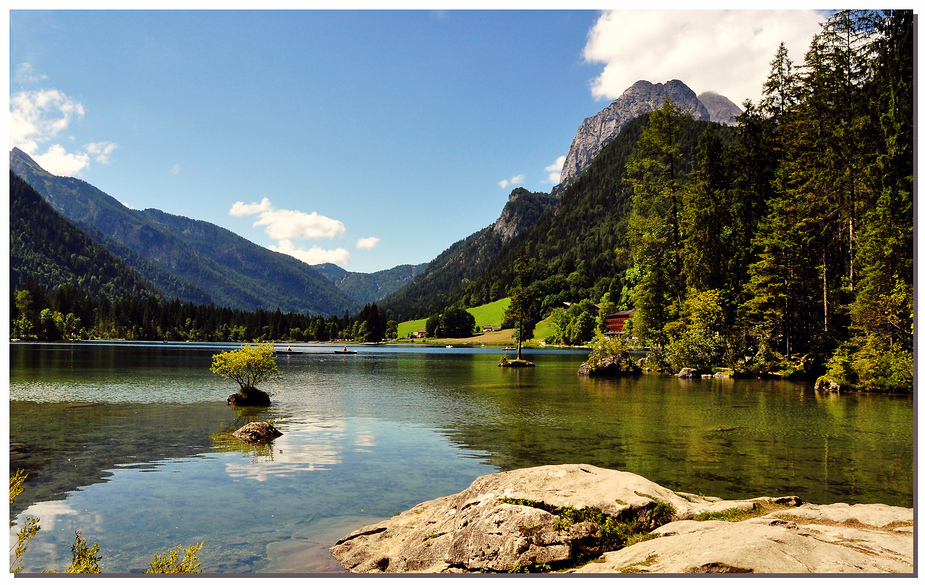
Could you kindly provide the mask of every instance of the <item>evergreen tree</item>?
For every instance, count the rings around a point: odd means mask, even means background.
[[[651,113],[636,149],[627,164],[628,181],[633,189],[633,210],[628,222],[627,233],[627,248],[639,278],[630,296],[637,313],[633,320],[633,333],[640,338],[651,338],[658,344],[661,330],[671,319],[683,299],[685,284],[681,255],[681,220],[683,205],[683,163],[679,143],[684,129],[692,120],[691,116],[682,112],[668,97],[662,106]]]

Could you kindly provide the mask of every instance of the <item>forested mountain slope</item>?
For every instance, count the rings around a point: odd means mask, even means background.
[[[59,214],[27,183],[10,170],[10,288],[15,291],[32,279],[49,291],[63,285],[71,285],[82,294],[97,298],[104,295],[114,298],[125,296],[160,296],[155,286],[102,246],[96,243],[69,220]]]
[[[153,209],[140,211],[127,208],[112,197],[79,179],[53,176],[45,171],[23,152],[14,148],[10,155],[10,167],[42,195],[55,209],[73,221],[96,228],[99,232],[87,229],[91,236],[102,234],[173,275],[179,280],[203,291],[218,305],[249,310],[259,309],[331,315],[359,309],[360,304],[349,298],[310,266],[292,257],[263,248],[225,229],[206,222],[169,214]],[[182,286],[177,290],[164,289],[164,293],[169,296],[182,292]],[[147,266],[136,264],[135,268],[148,277]],[[100,238],[98,242],[105,246],[112,241]],[[114,247],[110,250],[117,253],[125,250]],[[182,296],[182,300],[202,301]]]
[[[501,297],[507,296],[514,276],[512,267],[521,249],[534,265],[533,280],[542,297],[543,314],[565,302],[577,302],[583,299],[593,299],[595,303],[608,291],[615,301],[621,297],[625,282],[626,261],[617,254],[617,249],[624,245],[627,219],[632,208],[632,186],[626,182],[626,165],[649,119],[649,114],[644,114],[627,123],[614,141],[608,144],[578,178],[565,189],[555,210],[543,216],[534,227],[509,242],[477,278],[472,280],[453,301],[469,306],[480,305],[493,288],[499,288]],[[709,127],[730,141],[734,132],[731,128],[710,122],[692,121],[679,137],[678,149],[685,154],[684,161],[677,170],[681,175],[689,172],[699,136]]]

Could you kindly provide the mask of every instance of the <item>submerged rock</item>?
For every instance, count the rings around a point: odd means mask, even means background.
[[[283,434],[271,424],[266,422],[250,422],[239,429],[235,431],[232,435],[243,441],[253,444],[261,444],[269,442]]]
[[[330,550],[336,559],[351,572],[428,573],[533,571],[697,573],[702,572],[913,572],[913,510],[881,505],[811,505],[793,496],[730,501],[673,491],[637,475],[588,465],[573,464],[516,470],[479,477],[463,492],[422,503],[389,520],[357,530],[338,541]]]

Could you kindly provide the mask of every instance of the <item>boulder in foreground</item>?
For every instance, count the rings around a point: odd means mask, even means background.
[[[514,470],[480,477],[464,492],[425,502],[388,520],[361,529],[341,539],[330,551],[346,569],[354,572],[435,573],[550,571],[613,573],[638,572],[665,573],[745,572],[766,573],[911,573],[913,569],[913,510],[882,505],[806,505],[794,496],[730,501],[673,491],[635,474],[575,464]]]

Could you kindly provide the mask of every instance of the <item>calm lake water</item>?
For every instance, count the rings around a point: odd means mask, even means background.
[[[117,573],[145,571],[155,551],[206,542],[199,556],[207,573],[317,573],[342,571],[326,550],[341,536],[430,499],[460,491],[480,475],[538,464],[583,463],[634,472],[673,489],[727,498],[793,494],[813,503],[880,503],[913,506],[913,399],[906,396],[816,395],[810,385],[778,381],[704,380],[684,381],[656,375],[611,380],[579,378],[576,371],[588,352],[544,349],[526,354],[538,367],[518,370],[497,368],[502,350],[375,346],[356,346],[357,355],[335,355],[330,344],[292,345],[305,353],[279,356],[283,379],[260,385],[273,395],[271,408],[232,410],[224,401],[237,387],[208,371],[212,355],[238,344],[87,343],[10,345],[10,468],[29,471],[26,489],[11,508],[13,538],[25,516],[39,516],[42,528],[25,557],[26,572],[67,568],[76,529],[101,548],[103,571]],[[248,448],[227,434],[251,420],[273,420],[284,435],[265,448]]]

